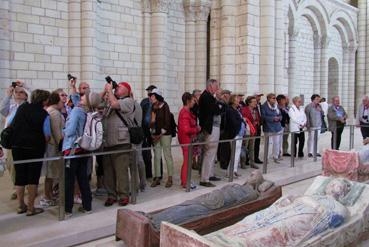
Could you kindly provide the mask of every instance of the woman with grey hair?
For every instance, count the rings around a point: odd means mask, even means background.
[[[295,134],[295,141],[294,139],[295,145],[293,154],[296,156],[297,152],[298,154],[299,159],[300,158],[304,157],[303,148],[304,150],[305,136],[304,129],[306,125],[306,121],[307,121],[305,112],[302,106],[302,99],[298,96],[297,96],[293,98],[293,104],[289,110],[290,122],[290,132],[294,132]],[[298,142],[299,146],[298,147],[298,152],[296,147]]]

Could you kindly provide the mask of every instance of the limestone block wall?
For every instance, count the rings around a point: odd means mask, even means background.
[[[1,17],[1,37],[2,43],[1,48],[3,52],[0,57],[2,66],[0,76],[2,80],[0,86],[2,89],[9,86],[10,80],[18,78],[27,81],[32,87],[47,88],[56,88],[65,85],[66,72],[68,71],[68,0],[55,1],[51,0],[47,1],[43,0],[20,0],[18,1],[1,1],[0,5]]]
[[[358,2],[360,11],[342,0],[175,0],[104,0],[100,2],[92,0],[1,0],[0,5],[0,88],[5,89],[12,79],[22,79],[33,87],[52,89],[66,86],[66,73],[71,72],[81,80],[89,82],[96,91],[104,84],[104,77],[109,74],[117,81],[127,81],[131,83],[137,98],[144,97],[144,88],[150,84],[158,85],[175,112],[181,105],[180,96],[184,90],[204,89],[207,73],[213,78],[220,80],[222,87],[237,92],[251,94],[257,91],[283,93],[293,95],[304,94],[307,99],[313,91],[325,97],[331,94],[328,87],[329,59],[334,58],[338,61],[337,92],[341,97],[345,107],[353,108],[356,100],[369,88],[366,84],[369,77],[367,58],[369,53],[368,33],[368,3],[363,0]],[[358,43],[359,43],[357,83],[355,84],[355,65]]]

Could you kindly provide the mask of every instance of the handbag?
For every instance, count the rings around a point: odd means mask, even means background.
[[[9,126],[2,130],[1,134],[0,135],[0,144],[3,148],[8,149],[12,149],[13,139],[13,134],[14,130],[12,126],[10,124]]]
[[[127,122],[123,117],[118,110],[115,110],[115,111],[117,115],[121,120],[125,126],[127,126],[129,133],[130,138],[130,142],[137,145],[142,143],[144,139],[144,133],[142,127],[139,126],[135,118],[134,117],[134,122],[135,126],[131,127],[129,126]],[[134,113],[135,111],[135,106],[133,111]]]

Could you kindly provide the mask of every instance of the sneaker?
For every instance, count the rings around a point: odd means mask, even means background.
[[[209,187],[216,187],[216,185],[215,185],[210,182],[200,182],[200,186]]]
[[[74,199],[74,204],[82,204],[82,200],[80,196],[75,196]]]
[[[10,200],[16,200],[17,199],[17,195],[16,192],[13,192],[11,195]]]
[[[280,163],[279,159],[273,158],[274,163],[279,164],[280,164]]]
[[[284,153],[283,156],[288,157],[290,157],[292,155],[288,153]]]
[[[264,162],[259,159],[255,160],[255,163],[258,164],[264,164],[262,163]]]
[[[221,178],[215,177],[217,176],[213,176],[208,179],[211,181],[221,181]]]
[[[113,204],[117,202],[117,200],[112,198],[109,198],[105,201],[104,206],[107,207],[114,205]]]
[[[313,156],[313,154],[309,153],[308,156],[310,158],[314,157]]]
[[[82,213],[91,214],[92,212],[92,210],[85,210],[82,206],[78,208],[78,211]]]
[[[106,196],[107,194],[107,190],[104,188],[97,188],[94,194],[96,195],[94,196]]]
[[[123,198],[122,197],[119,201],[119,206],[125,206],[129,204],[129,198],[127,197]]]
[[[236,177],[237,178],[242,176],[243,175],[236,173],[238,172],[234,172],[234,177]]]
[[[193,190],[197,188],[197,185],[193,182],[191,182],[190,189]]]
[[[73,215],[73,214],[69,212],[65,212],[65,220],[68,219],[70,219]]]
[[[40,205],[42,208],[46,208],[56,206],[56,202],[53,200],[49,200],[45,198],[42,198],[40,201]]]

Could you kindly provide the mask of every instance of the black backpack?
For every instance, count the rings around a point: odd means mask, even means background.
[[[175,121],[174,116],[171,112],[170,114],[171,118],[171,127],[172,137],[176,137],[177,131],[177,125]]]

